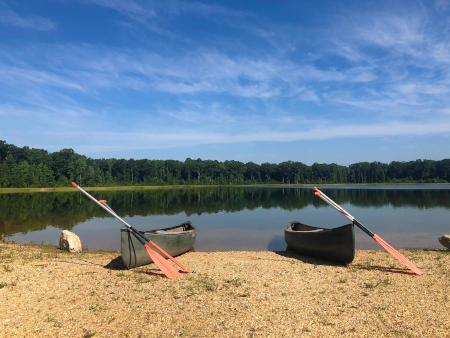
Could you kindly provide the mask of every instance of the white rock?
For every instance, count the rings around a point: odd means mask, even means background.
[[[82,251],[82,247],[81,242],[78,236],[75,234],[71,232],[64,230],[65,231],[61,231],[60,236],[59,245],[61,250],[65,250],[71,252],[80,252]]]
[[[445,247],[450,250],[450,235],[445,235],[438,238],[438,239],[441,244]]]

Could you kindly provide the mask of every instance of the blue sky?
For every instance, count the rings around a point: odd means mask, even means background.
[[[450,158],[450,1],[178,1],[70,0],[38,1],[0,0],[0,138],[11,144],[45,149],[51,152],[68,147],[91,158],[208,159],[280,163],[289,160],[307,163],[336,163],[346,165],[360,161],[381,162]]]

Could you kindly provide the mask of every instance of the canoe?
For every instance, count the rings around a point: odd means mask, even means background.
[[[285,240],[288,248],[304,255],[315,257],[346,264],[351,263],[355,255],[355,248],[354,227],[352,223],[339,227],[330,229],[306,225],[294,220],[293,219],[285,230]]]
[[[196,240],[196,233],[197,229],[189,221],[179,225],[168,228],[146,231],[140,231],[151,241],[152,241],[162,249],[172,256],[176,256],[186,252],[192,249]],[[149,256],[147,251],[131,232],[129,229],[121,229],[121,250],[123,262],[129,269],[140,266],[152,263],[153,262]],[[154,251],[165,257],[160,251],[151,246],[150,246]]]

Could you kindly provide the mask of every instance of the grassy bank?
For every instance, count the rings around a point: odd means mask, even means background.
[[[190,252],[177,258],[193,272],[176,279],[164,279],[154,264],[130,270],[125,269],[119,253],[100,251],[70,254],[49,246],[0,244],[0,311],[1,335],[7,337],[52,337],[59,336],[82,337],[228,337],[338,337],[342,336],[359,337],[391,336],[418,337],[446,337],[450,331],[448,315],[450,311],[450,251],[402,250],[401,253],[417,265],[424,273],[420,276],[412,275],[399,263],[384,251],[357,251],[355,261],[346,267],[289,252]]]
[[[83,187],[84,190],[89,191],[102,191],[106,190],[110,191],[121,190],[141,190],[164,189],[174,189],[194,187],[201,187],[199,186],[193,186],[177,185],[172,186],[127,186],[105,187]],[[69,186],[71,187],[62,187],[40,188],[0,188],[0,193],[23,193],[46,192],[57,192],[78,191],[75,187]]]
[[[269,184],[241,185],[183,185],[161,186],[126,186],[104,187],[83,187],[84,190],[89,191],[97,191],[106,190],[110,191],[115,190],[140,190],[163,189],[195,188],[202,187],[255,187],[253,186],[262,187],[300,187],[325,186],[365,186],[402,185],[450,185],[450,183],[384,183],[362,184],[320,184]],[[47,192],[59,192],[74,191],[77,189],[69,185],[69,187],[60,187],[38,188],[0,188],[0,194],[5,193],[24,193]]]

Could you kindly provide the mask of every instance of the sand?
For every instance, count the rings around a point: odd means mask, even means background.
[[[289,252],[190,252],[176,258],[193,271],[175,279],[164,278],[154,264],[126,271],[119,252],[101,252],[65,253],[54,247],[16,244],[0,244],[0,336],[5,337],[308,337],[336,337],[343,336],[366,337],[450,337],[450,250],[400,250],[402,254],[417,265],[425,273],[420,276],[412,274],[385,251],[358,250],[354,262],[347,267]]]

